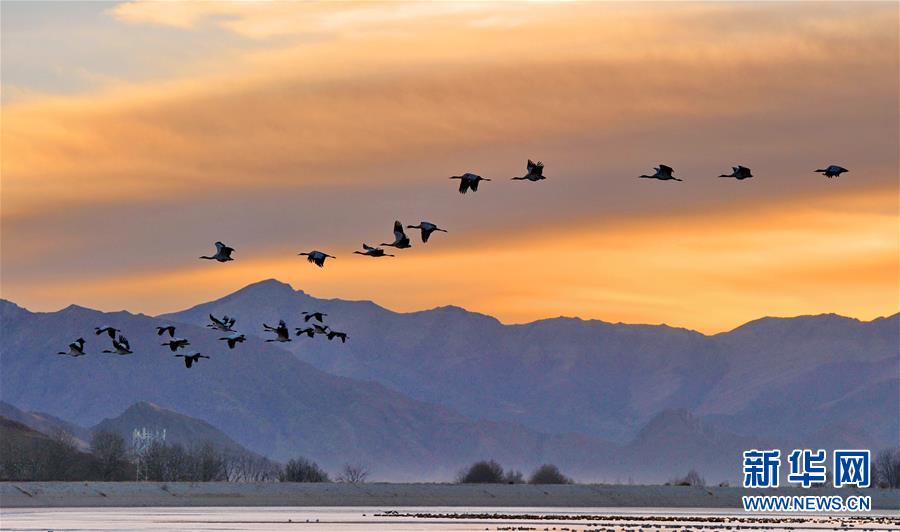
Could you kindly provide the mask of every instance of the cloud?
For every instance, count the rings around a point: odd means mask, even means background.
[[[714,328],[765,308],[763,298],[785,310],[823,308],[810,302],[852,272],[829,263],[836,255],[817,256],[815,283],[791,268],[821,248],[859,254],[857,266],[880,290],[887,286],[885,250],[858,250],[855,235],[833,224],[834,204],[817,216],[804,206],[825,197],[896,196],[898,125],[898,48],[895,6],[698,4],[656,6],[589,3],[570,5],[508,5],[438,3],[394,4],[385,13],[369,4],[301,3],[244,4],[170,3],[136,3],[114,8],[139,33],[147,23],[201,32],[210,24],[261,43],[218,56],[190,77],[111,85],[78,97],[30,97],[4,105],[2,125],[2,213],[4,292],[38,307],[72,297],[83,303],[169,310],[243,283],[274,275],[347,297],[371,297],[402,309],[404,302],[374,287],[390,281],[377,272],[412,275],[415,268],[445,264],[439,289],[425,286],[406,305],[442,304],[442,296],[514,320],[559,312],[632,320],[665,321]],[[397,219],[430,219],[453,228],[452,239],[367,273],[341,265],[329,270],[330,285],[297,273],[296,261],[273,258],[288,248],[330,246],[345,254],[365,239],[381,237]],[[216,239],[236,240],[246,261],[200,288],[193,257]],[[573,263],[558,275],[516,266],[522,261],[538,264],[553,246],[529,244],[529,238],[554,239],[540,228],[562,232]],[[755,230],[753,209],[793,225],[778,209],[804,210],[800,240],[785,242],[772,224]],[[839,289],[835,305],[866,316],[887,302],[864,287],[857,291]],[[459,197],[446,177],[469,169],[496,178],[477,194]],[[509,183],[528,157],[545,159],[550,180],[538,184]],[[663,161],[688,180],[675,187],[633,179]],[[746,213],[733,234],[705,232],[724,208]],[[856,213],[848,226],[883,243],[882,219]],[[758,177],[743,184],[713,178],[737,163],[750,165]],[[852,173],[830,182],[811,171],[830,162],[846,165]],[[484,267],[494,273],[468,283],[455,279],[452,270]],[[767,256],[754,282],[740,272],[759,261],[741,248]],[[573,282],[607,264],[608,282]],[[762,281],[796,278],[778,295]],[[629,232],[644,217],[663,227]],[[778,241],[778,251],[767,252],[763,239]],[[691,265],[692,256],[709,262],[708,268]],[[722,312],[718,306],[742,306],[748,310]],[[638,271],[659,283],[625,274]],[[716,297],[696,295],[704,285]]]

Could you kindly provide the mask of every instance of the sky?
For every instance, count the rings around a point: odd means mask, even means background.
[[[866,320],[900,311],[900,110],[900,6],[886,3],[340,2],[1,2],[0,295],[32,310],[55,310],[71,304],[154,314],[182,309],[274,277],[317,297],[372,300],[396,311],[414,311],[453,303],[515,324],[558,315],[634,323],[665,323],[715,334],[756,318],[833,312]],[[426,219],[448,230],[391,258],[373,259],[352,254],[361,244],[391,241],[394,219],[410,225]],[[460,195],[448,177],[470,171],[493,179],[473,194]],[[529,158],[544,161],[547,180],[535,183],[515,181]],[[218,239],[237,249],[230,264],[199,260]],[[669,164],[684,183],[637,179],[660,163]],[[338,256],[320,270],[296,254],[314,248]],[[739,163],[752,168],[755,178],[740,182],[716,177]],[[831,163],[851,170],[835,180],[813,172]]]

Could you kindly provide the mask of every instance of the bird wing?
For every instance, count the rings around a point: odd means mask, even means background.
[[[119,335],[119,339],[118,340],[120,344],[124,346],[126,350],[130,350],[130,345],[127,339],[127,338],[122,335]]]
[[[395,238],[395,241],[399,241],[406,238],[402,223],[399,221],[395,221],[393,230]]]
[[[465,194],[467,191],[469,187],[470,183],[467,178],[466,180],[465,178],[460,180],[459,191],[460,193]],[[474,191],[474,186],[473,189]]]
[[[528,159],[528,165],[527,169],[529,174],[538,175],[542,175],[543,164],[540,160],[536,163]]]
[[[472,191],[474,192],[478,190],[478,188],[479,180],[473,180],[469,185]]]
[[[674,170],[672,167],[662,164],[660,164],[658,170],[662,173],[668,174],[670,175],[672,174]]]
[[[363,243],[362,246],[366,251],[372,251],[376,249],[376,248]]]

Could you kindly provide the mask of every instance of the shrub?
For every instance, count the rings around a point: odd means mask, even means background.
[[[544,464],[536,469],[529,479],[529,484],[571,484],[573,480],[561,473],[557,466],[550,464]]]
[[[329,475],[315,463],[302,457],[291,460],[287,463],[279,476],[279,480],[283,482],[330,482]]]
[[[457,479],[457,483],[504,483],[506,480],[503,468],[494,460],[482,461],[477,462],[460,472]]]

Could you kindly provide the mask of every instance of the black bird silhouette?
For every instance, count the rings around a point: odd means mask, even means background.
[[[109,337],[114,340],[116,339],[116,335],[120,330],[109,325],[105,325],[100,327],[95,327],[95,334],[100,335],[104,333],[108,334]]]
[[[393,243],[381,243],[381,245],[394,247],[400,249],[410,248],[411,246],[410,240],[405,233],[402,223],[399,221],[395,221],[393,229],[395,239]]]
[[[311,319],[315,319],[316,321],[323,322],[323,318],[328,314],[321,312],[307,312],[303,311],[302,314],[306,323]]]
[[[754,177],[751,172],[750,168],[740,165],[732,167],[734,171],[730,174],[725,174],[719,175],[719,177],[728,178],[733,178],[741,180]]]
[[[310,338],[313,338],[316,333],[315,329],[312,327],[308,327],[304,328],[295,328],[296,337],[305,334]]]
[[[173,357],[180,357],[184,359],[185,367],[190,369],[194,363],[198,362],[200,358],[210,359],[210,357],[198,353],[192,354],[177,354]]]
[[[490,179],[481,177],[482,176],[467,172],[459,176],[451,176],[450,179],[460,179],[459,193],[464,194],[470,189],[476,193],[478,189],[478,185],[480,181],[490,181]]]
[[[172,352],[176,352],[178,349],[183,348],[191,344],[188,339],[176,338],[173,337],[170,341],[162,343],[161,345],[169,347]]]
[[[103,350],[102,353],[108,353],[122,355],[129,355],[134,353],[131,351],[129,343],[127,339],[124,335],[119,334],[118,339],[112,342],[113,346],[113,350]]]
[[[202,259],[215,260],[219,262],[225,262],[234,260],[231,256],[235,249],[227,246],[220,241],[215,242],[216,252],[213,256],[201,256],[198,258]]]
[[[526,166],[527,172],[526,176],[510,178],[513,180],[528,180],[533,182],[545,179],[547,178],[542,174],[544,167],[543,163],[539,161],[536,163],[529,159]]]
[[[263,326],[265,331],[274,332],[277,338],[264,340],[267,342],[290,342],[291,340],[289,331],[286,325],[284,320],[280,320],[277,327],[271,327],[264,323],[263,322]]]
[[[176,327],[172,325],[167,326],[156,326],[157,335],[160,336],[167,332],[170,337],[174,337],[174,332],[175,334]]]
[[[343,332],[333,331],[333,330],[329,332],[328,331],[327,336],[328,340],[332,340],[335,338],[339,338],[344,344],[348,337],[347,333]]]
[[[384,257],[386,256],[390,257],[394,257],[394,255],[385,253],[383,249],[370,246],[364,243],[362,245],[365,251],[355,251],[352,253],[373,257]]]
[[[841,173],[848,172],[850,171],[838,165],[833,164],[824,169],[820,169],[816,170],[817,173],[821,173],[828,178],[839,177]]]
[[[61,355],[65,355],[75,357],[85,356],[86,354],[84,351],[85,340],[80,337],[73,342],[67,345],[70,350],[57,352],[57,354]]]
[[[235,332],[232,328],[237,319],[224,315],[222,319],[218,319],[211,314],[209,314],[209,318],[212,323],[206,325],[210,328],[225,332]]]
[[[640,175],[639,178],[645,178],[661,180],[667,180],[684,181],[680,179],[673,176],[674,169],[672,167],[662,164],[658,165],[660,166],[654,168],[655,172],[653,175]]]
[[[433,232],[437,231],[444,232],[448,232],[445,230],[440,228],[436,225],[432,223],[426,221],[422,221],[419,225],[407,225],[407,228],[420,229],[421,233],[421,238],[423,243],[427,243],[429,238]]]
[[[319,267],[323,267],[326,259],[329,258],[335,259],[336,257],[330,255],[323,252],[316,250],[310,252],[306,252],[298,253],[298,255],[307,256],[308,261],[315,264]]]
[[[238,343],[243,343],[246,339],[244,334],[233,334],[226,337],[219,338],[219,340],[225,340],[230,349],[234,349],[235,345]]]

